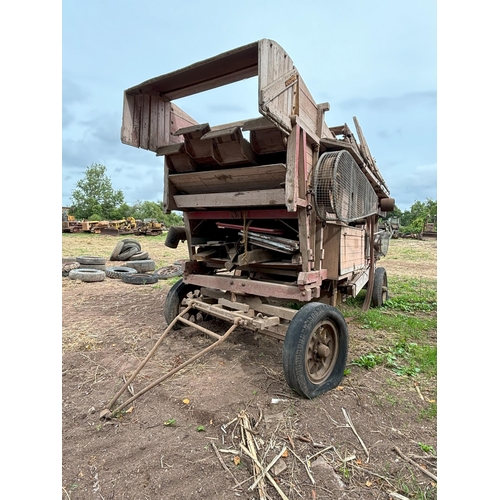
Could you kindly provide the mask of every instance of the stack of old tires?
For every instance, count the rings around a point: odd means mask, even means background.
[[[148,273],[155,271],[156,266],[154,261],[150,259],[148,252],[142,250],[140,243],[136,240],[132,239],[124,239],[118,242],[110,256],[109,261],[115,261],[126,262],[125,266],[108,267],[108,277],[113,278],[120,278],[123,282],[131,284],[152,284],[158,282],[158,277]]]
[[[86,282],[96,282],[103,281],[106,276],[105,272],[106,266],[106,258],[97,256],[82,255],[75,258],[74,269],[69,270],[68,277],[74,280],[80,280]],[[63,268],[63,276],[64,274],[64,266]]]

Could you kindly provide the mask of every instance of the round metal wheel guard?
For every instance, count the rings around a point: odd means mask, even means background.
[[[182,275],[182,269],[181,265],[177,265],[172,265],[166,266],[160,268],[153,273],[156,276],[160,279],[166,279]]]

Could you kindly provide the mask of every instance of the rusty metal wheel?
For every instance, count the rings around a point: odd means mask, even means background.
[[[299,310],[292,320],[286,334],[283,349],[283,367],[286,381],[290,387],[301,395],[311,399],[337,386],[342,380],[347,359],[348,345],[348,331],[346,323],[341,313],[334,307],[321,303],[313,302],[305,305]]]
[[[189,299],[203,298],[199,286],[185,284],[181,279],[174,284],[168,292],[164,307],[164,316],[167,324],[170,324],[181,311],[184,308],[188,305],[187,303]],[[192,322],[199,322],[206,319],[207,315],[195,310],[190,310],[184,317]],[[178,322],[174,325],[173,329],[177,330],[185,326],[182,322]]]

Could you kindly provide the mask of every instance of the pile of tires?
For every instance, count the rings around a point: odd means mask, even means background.
[[[140,261],[149,259],[149,253],[142,250],[140,243],[134,239],[123,239],[117,243],[109,258],[110,261]]]

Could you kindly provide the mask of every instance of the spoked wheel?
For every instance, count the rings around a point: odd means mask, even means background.
[[[389,297],[388,290],[388,285],[387,274],[385,269],[381,267],[375,269],[373,287],[372,297],[371,301],[373,307],[380,307],[387,301]]]
[[[176,317],[188,304],[188,299],[196,299],[202,297],[200,288],[194,285],[185,284],[181,279],[172,286],[167,295],[164,306],[164,314],[167,324],[170,324]],[[183,317],[192,322],[199,322],[205,320],[207,316],[199,311],[191,308]],[[178,322],[174,325],[173,329],[177,330],[185,326],[182,322]]]
[[[342,314],[335,308],[325,304],[312,302],[305,305],[299,310],[292,320],[286,334],[283,349],[283,367],[286,381],[290,387],[303,396],[312,399],[337,386],[342,380],[347,359],[348,345],[348,329]]]

